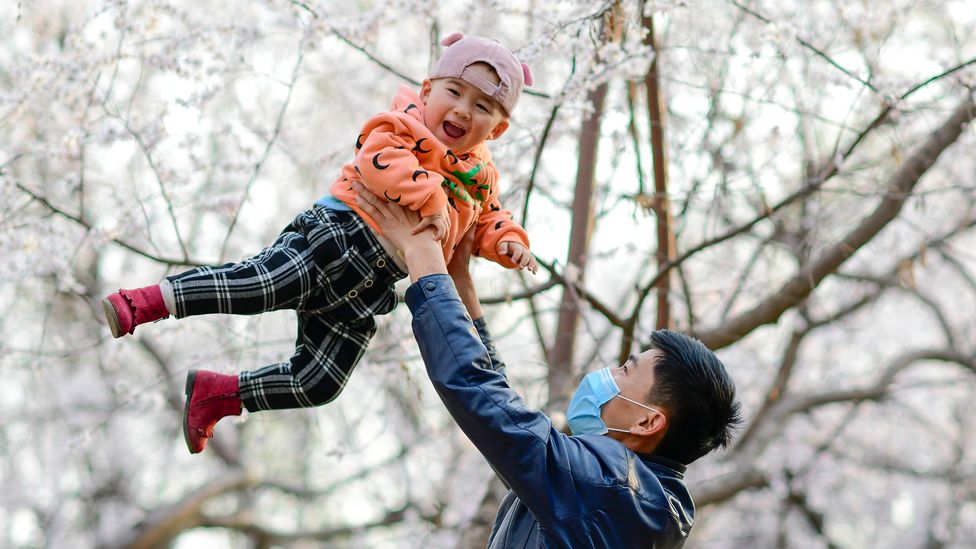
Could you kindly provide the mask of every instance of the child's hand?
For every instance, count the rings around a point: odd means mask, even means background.
[[[447,206],[445,205],[442,210],[430,216],[422,217],[420,223],[413,229],[412,234],[417,235],[429,227],[433,227],[435,231],[434,238],[439,241],[443,241],[449,235],[450,222],[448,217]]]
[[[497,251],[499,254],[511,257],[514,262],[517,263],[520,269],[527,269],[535,275],[538,270],[538,266],[534,257],[528,249],[520,243],[511,241],[503,241],[498,244]]]

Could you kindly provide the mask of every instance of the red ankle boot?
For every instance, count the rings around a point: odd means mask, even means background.
[[[213,437],[213,429],[216,423],[224,417],[241,415],[242,403],[239,397],[239,384],[237,375],[224,375],[204,370],[191,369],[188,373],[185,387],[186,401],[183,419],[183,429],[185,441],[191,454],[200,453],[206,446],[208,439]]]
[[[158,284],[132,290],[120,290],[103,299],[102,303],[113,337],[118,338],[127,334],[132,334],[137,325],[165,318],[169,316]]]

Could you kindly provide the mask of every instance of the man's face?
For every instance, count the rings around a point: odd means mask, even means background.
[[[421,92],[421,98],[425,104],[424,122],[426,127],[441,141],[457,154],[464,154],[489,138],[497,138],[509,127],[500,105],[476,87],[462,80],[454,78],[440,78],[432,81],[425,79]],[[487,64],[479,63],[467,68],[476,71],[497,84],[498,78]]]
[[[647,402],[647,396],[654,383],[654,365],[660,352],[656,349],[651,349],[638,355],[632,355],[621,367],[611,368],[611,373],[620,390],[620,395],[640,403],[658,408],[656,404]],[[621,398],[614,398],[602,406],[601,417],[608,426],[625,429],[631,426],[642,418],[657,413],[627,401]]]

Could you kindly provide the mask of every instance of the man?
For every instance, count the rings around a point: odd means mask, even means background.
[[[685,466],[712,450],[729,445],[732,430],[740,421],[740,405],[735,399],[735,386],[719,359],[699,342],[670,331],[653,332],[651,349],[632,356],[621,367],[601,369],[586,376],[574,395],[566,415],[574,436],[563,435],[542,412],[527,409],[521,397],[508,385],[482,315],[475,289],[467,269],[471,237],[459,244],[449,268],[430,233],[410,234],[420,219],[416,213],[385,202],[358,186],[357,204],[368,213],[403,254],[413,283],[406,292],[406,301],[413,314],[413,329],[432,384],[454,419],[510,489],[499,510],[488,548],[529,547],[681,547],[690,531],[695,508],[683,480]]]

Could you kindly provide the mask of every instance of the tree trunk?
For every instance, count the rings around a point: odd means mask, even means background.
[[[549,389],[548,409],[564,410],[574,374],[573,361],[576,335],[579,319],[581,301],[573,286],[573,282],[582,282],[586,261],[586,254],[593,223],[593,204],[595,169],[598,150],[600,125],[608,86],[605,82],[589,93],[588,98],[594,109],[592,115],[583,122],[579,140],[579,155],[566,274],[569,283],[564,286],[559,312],[555,341],[552,347],[547,378]]]
[[[665,133],[666,113],[666,105],[664,93],[660,86],[659,71],[660,50],[657,43],[652,16],[645,16],[641,19],[646,32],[644,43],[652,47],[655,56],[645,77],[645,81],[653,158],[655,190],[653,205],[656,217],[658,247],[656,254],[658,269],[662,270],[674,257],[675,246],[668,190],[668,168],[667,145]],[[656,329],[672,328],[672,318],[669,299],[671,277],[670,273],[661,277],[656,284],[657,306]]]

